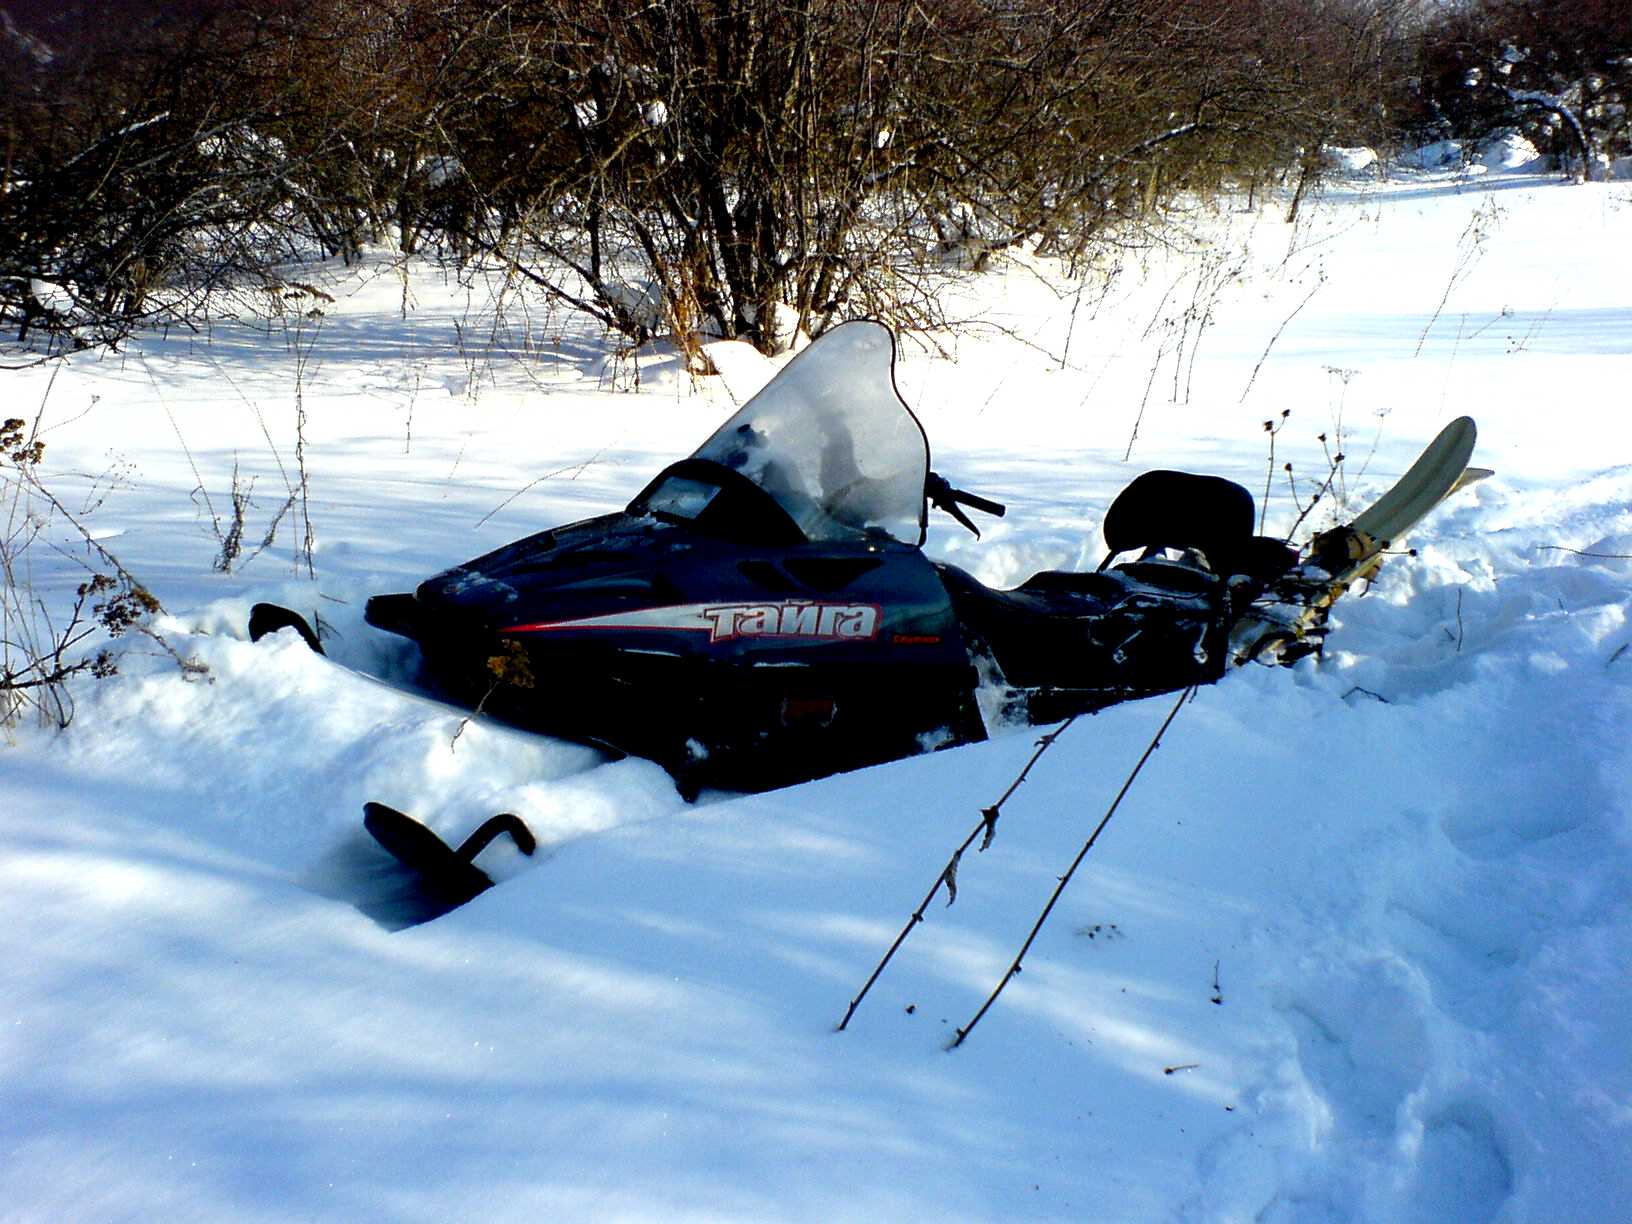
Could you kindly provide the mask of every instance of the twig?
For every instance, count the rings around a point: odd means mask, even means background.
[[[1279,425],[1273,420],[1265,421],[1263,427],[1265,432],[1269,434],[1269,451],[1267,463],[1266,484],[1264,494],[1260,506],[1260,518],[1258,528],[1258,534],[1262,535],[1264,531],[1275,468],[1275,440],[1280,429],[1284,427],[1290,415],[1290,408],[1282,411]]]
[[[1161,739],[1184,705],[1197,690],[1193,683],[1182,692],[1122,785],[1117,795],[1064,874],[1060,878],[1048,901],[1008,969],[986,1000],[968,1023],[956,1031],[947,1048],[955,1049],[961,1046],[995,1002],[1010,981],[1021,972],[1023,960],[1079,866],[1108,824],[1146,763],[1160,744]]]
[[[211,525],[217,544],[224,546],[224,537],[219,516],[215,510],[203,478],[169,405],[160,400],[195,479],[194,495],[202,495],[205,508],[211,519]]]
[[[1604,553],[1580,550],[1565,546],[1537,545],[1537,551],[1563,551],[1579,556],[1596,559],[1632,559],[1632,554]]]
[[[1382,704],[1391,704],[1388,698],[1374,691],[1355,684],[1343,694],[1344,700],[1357,693],[1371,698]]]
[[[1137,439],[1153,385],[1161,364],[1168,351],[1164,344],[1159,350],[1151,366],[1147,384],[1138,409],[1123,458],[1124,463],[1130,459],[1132,450]]]
[[[1458,242],[1457,258],[1440,299],[1419,337],[1413,356],[1419,356],[1428,336],[1440,317],[1453,291],[1470,272],[1482,254],[1485,237],[1485,226],[1499,220],[1502,214],[1493,197],[1474,213]]]
[[[604,448],[581,463],[561,467],[532,480],[505,499],[475,523],[475,528],[480,528],[514,501],[541,483],[567,472],[573,472],[573,480],[588,467],[597,462],[604,453]]]
[[[1069,353],[1081,304],[1083,292],[1086,287],[1086,277],[1078,277],[1077,283],[1068,320],[1066,334],[1059,360],[1059,369],[1064,370],[1068,368]]]
[[[302,540],[295,554],[295,568],[298,573],[303,560],[308,578],[315,578],[314,552],[315,546],[315,534],[310,515],[309,488],[309,474],[306,464],[306,448],[305,429],[307,418],[305,399],[305,377],[307,365],[321,329],[321,315],[317,327],[307,345],[302,346],[302,325],[297,321],[293,337],[295,364],[295,414],[296,434],[295,457],[297,474]]]
[[[1283,321],[1271,337],[1255,365],[1237,403],[1244,403],[1262,367],[1267,360],[1272,349],[1286,329],[1297,316],[1309,303],[1325,282],[1325,275],[1322,271],[1315,285],[1304,298]]]
[[[1283,539],[1289,543],[1307,517],[1331,490],[1345,457],[1344,453],[1340,451],[1334,457],[1328,453],[1329,470],[1325,480],[1306,506],[1300,507],[1300,513]],[[1325,445],[1325,434],[1320,439]],[[1296,505],[1296,495],[1294,487],[1294,501]],[[1288,465],[1289,473],[1290,480],[1290,465]]]
[[[1054,730],[1038,739],[1035,751],[999,799],[993,804],[982,810],[980,821],[957,848],[928,891],[848,1007],[835,1031],[844,1031],[859,1006],[914,927],[923,920],[926,910],[943,885],[948,888],[948,906],[955,900],[957,869],[963,855],[978,837],[982,838],[978,852],[984,852],[991,844],[1002,805],[1015,793],[1039,759],[1069,728],[1079,716],[1074,714]]]

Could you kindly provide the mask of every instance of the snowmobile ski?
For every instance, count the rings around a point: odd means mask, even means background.
[[[364,828],[392,857],[418,877],[423,889],[448,910],[458,907],[490,888],[495,881],[473,863],[474,858],[496,838],[508,834],[522,853],[533,855],[537,841],[520,817],[505,812],[488,819],[455,850],[424,824],[390,806],[372,801],[364,804]]]

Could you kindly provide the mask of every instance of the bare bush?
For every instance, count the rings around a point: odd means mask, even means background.
[[[256,223],[265,211],[267,149],[246,122],[248,99],[233,96],[234,57],[248,52],[265,32],[262,24],[203,10],[129,30],[82,11],[71,40],[46,53],[28,54],[11,38],[0,58],[0,84],[12,99],[0,128],[7,154],[0,194],[0,314],[24,341],[37,332],[62,345],[117,344],[135,327],[155,321],[185,319],[198,311],[208,294],[238,271],[258,264]]]
[[[147,626],[144,619],[161,610],[158,600],[101,544],[97,543],[39,479],[45,448],[35,428],[19,417],[0,422],[0,602],[0,728],[11,728],[32,709],[43,723],[65,729],[75,712],[68,681],[84,672],[99,678],[115,674],[117,660],[105,642],[135,628],[167,647]],[[51,606],[34,591],[31,551],[46,540],[53,522],[65,522],[88,548],[90,560],[65,616],[53,616]],[[198,672],[199,665],[182,660],[169,650],[186,672]]]
[[[1292,2],[1245,5],[1189,0],[921,4],[842,4],[800,0],[671,0],[660,4],[510,5],[507,24],[470,43],[492,59],[518,65],[478,107],[458,108],[452,128],[457,160],[488,207],[472,213],[493,227],[472,242],[559,299],[639,341],[661,330],[747,338],[770,352],[797,326],[818,332],[832,319],[865,312],[908,327],[936,321],[933,275],[948,264],[979,267],[994,251],[1023,244],[1075,258],[1109,235],[1159,220],[1168,200],[1234,186],[1298,156],[1347,125],[1354,82],[1393,41],[1399,4],[1330,1],[1316,19]],[[1316,89],[1305,36],[1318,22],[1356,27],[1329,40],[1334,49],[1318,68],[1348,75]],[[523,148],[505,148],[495,122],[525,133]]]
[[[132,327],[161,318],[191,320],[212,288],[270,277],[273,256],[356,257],[375,242],[491,265],[637,343],[669,333],[696,359],[705,335],[747,338],[769,352],[838,318],[867,313],[907,328],[939,322],[937,276],[1020,245],[1076,261],[1161,224],[1172,204],[1294,175],[1301,194],[1321,171],[1320,146],[1332,140],[1383,141],[1398,121],[1416,0],[956,0],[930,5],[897,0],[330,0],[250,6],[222,0],[188,0],[154,18],[111,20],[88,37],[83,4],[41,35],[66,42],[46,54],[20,36],[0,39],[0,67],[20,104],[1,133],[9,150],[0,207],[0,318],[65,344],[116,343]]]

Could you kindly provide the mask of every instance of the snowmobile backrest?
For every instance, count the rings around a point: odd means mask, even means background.
[[[1228,573],[1253,538],[1256,510],[1252,494],[1240,485],[1220,477],[1157,469],[1135,478],[1113,502],[1104,519],[1103,530],[1109,553],[1098,568],[1105,569],[1116,556],[1135,549],[1194,548],[1205,554],[1215,573]]]

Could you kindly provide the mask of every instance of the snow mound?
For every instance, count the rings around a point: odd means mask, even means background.
[[[1440,140],[1403,153],[1399,160],[1401,165],[1407,168],[1423,170],[1439,170],[1457,167],[1462,164],[1464,155],[1462,142],[1452,140]]]
[[[1481,146],[1475,162],[1489,171],[1518,172],[1538,172],[1544,169],[1544,160],[1531,142],[1517,132],[1506,132],[1492,137]]]
[[[1322,158],[1331,168],[1344,175],[1357,175],[1375,167],[1378,162],[1377,152],[1369,147],[1347,147],[1327,146],[1322,149]]]

